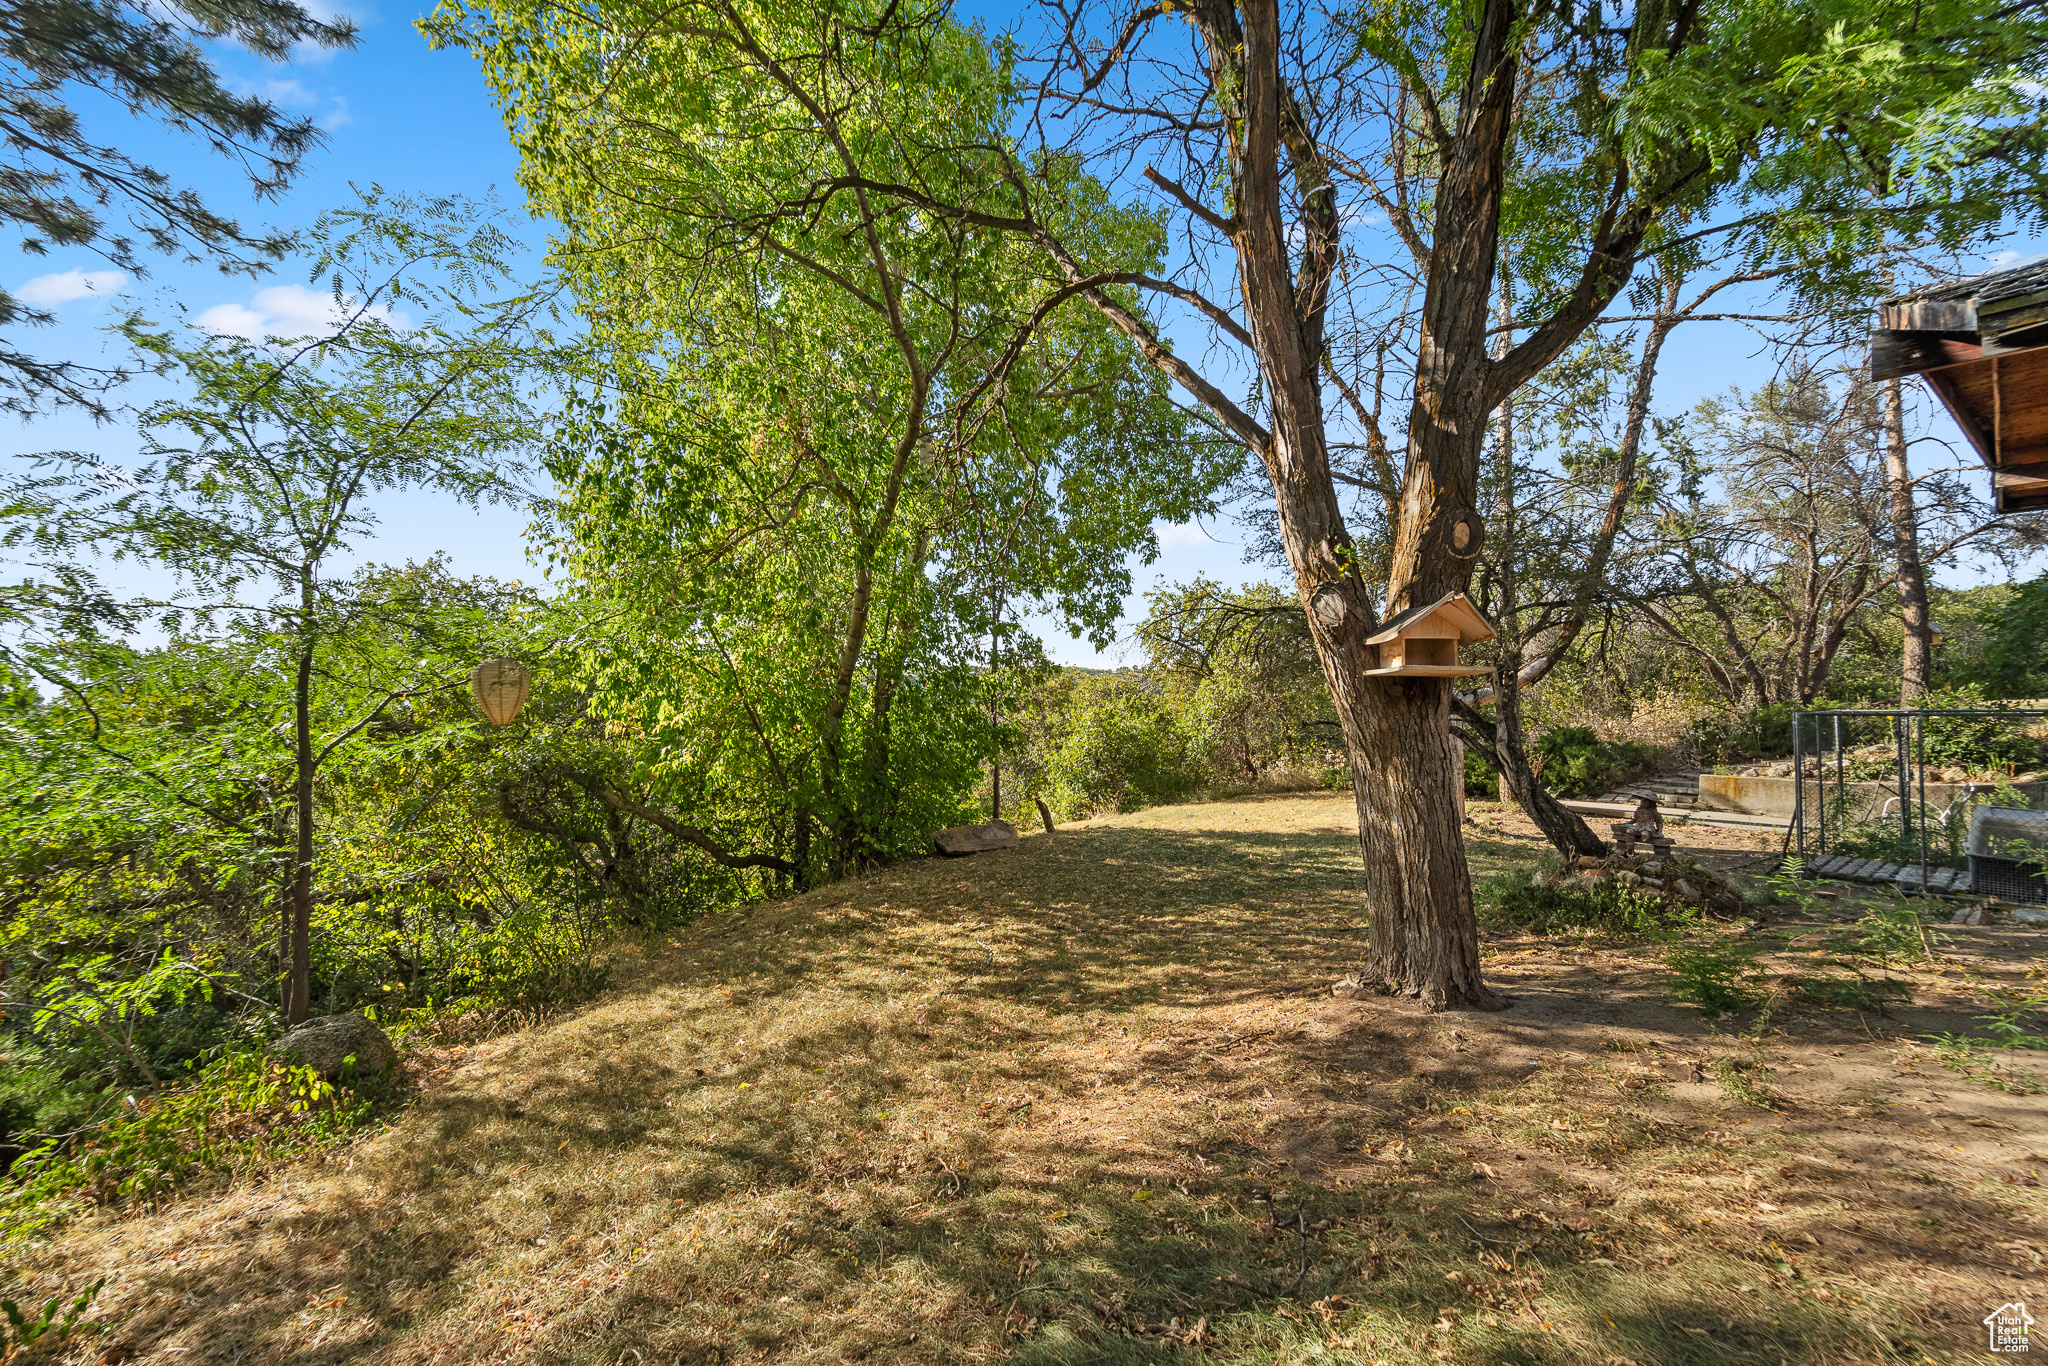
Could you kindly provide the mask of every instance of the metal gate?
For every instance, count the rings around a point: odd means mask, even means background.
[[[1891,765],[1902,854],[1917,854],[1920,890],[1927,888],[1930,868],[1928,835],[1929,819],[1925,754],[1928,721],[1943,718],[1985,717],[2008,721],[2048,717],[2048,708],[1979,708],[1975,709],[1825,710],[1794,712],[1792,719],[1794,802],[1791,836],[1798,859],[1827,856],[1840,828],[1830,831],[1830,757],[1837,811],[1845,807],[1850,783],[1873,780],[1847,777],[1847,752],[1873,743],[1867,736],[1883,732],[1893,749]],[[1815,760],[1812,802],[1807,801],[1809,782],[1805,766],[1809,755]],[[1964,784],[1972,793],[1993,790],[1997,784]]]

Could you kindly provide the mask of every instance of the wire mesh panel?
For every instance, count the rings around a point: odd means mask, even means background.
[[[2048,901],[2048,812],[2019,808],[1986,806],[1977,808],[1972,815],[1967,847],[1973,889],[1977,894],[2018,901]]]
[[[1963,759],[1980,768],[1998,763],[2000,755],[2040,757],[2041,742],[2027,733],[2048,717],[2048,708],[1910,709],[1906,710],[1842,709],[1793,713],[1792,726],[1794,796],[1790,838],[1802,863],[1839,854],[1917,869],[1917,879],[1901,875],[1911,891],[1929,887],[1932,869],[1976,869],[1978,858],[1997,859],[1997,854],[1974,855],[1964,849],[1973,813],[2008,787],[2002,778],[1973,781]],[[2023,888],[2027,900],[2048,895],[2028,882]],[[2003,887],[2013,873],[1989,873]],[[1986,895],[2019,895],[1985,888]]]

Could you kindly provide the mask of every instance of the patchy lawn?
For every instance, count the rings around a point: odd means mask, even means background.
[[[1399,1001],[1333,999],[1364,931],[1349,798],[1316,794],[1177,807],[1084,823],[999,854],[905,866],[702,927],[614,963],[614,990],[569,1019],[476,1046],[413,1053],[417,1098],[395,1125],[348,1148],[156,1209],[80,1219],[10,1271],[38,1299],[107,1275],[93,1336],[57,1359],[141,1363],[1131,1362],[1790,1363],[1982,1360],[1982,1317],[2010,1299],[2042,1304],[2048,1114],[2020,1052],[1935,1049],[1916,1036],[1961,1032],[2036,974],[2036,930],[1957,931],[1934,962],[1894,969],[1892,1013],[1810,1002],[1802,977],[1836,980],[1846,921],[1880,898],[1847,890],[1790,921],[1721,934],[1759,953],[1767,1007],[1716,1020],[1668,1003],[1660,946],[1491,937],[1491,976],[1515,998],[1506,1013],[1425,1016]],[[1520,817],[1475,803],[1470,848],[1480,878],[1535,859],[1539,846]],[[1677,828],[1680,843],[1723,870],[1764,867],[1755,833]]]

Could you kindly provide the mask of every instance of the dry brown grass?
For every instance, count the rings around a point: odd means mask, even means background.
[[[2039,1286],[2041,1194],[2028,1159],[2048,1152],[2040,1101],[1946,1073],[1901,1036],[1967,1024],[1975,979],[2027,971],[2024,931],[1971,941],[1988,952],[1913,977],[1917,1001],[1896,1020],[1780,1005],[1755,1038],[1666,1005],[1654,951],[1592,942],[1494,941],[1492,972],[1517,1000],[1503,1015],[1421,1016],[1399,1002],[1333,1000],[1326,984],[1352,967],[1363,915],[1347,797],[1316,795],[1185,806],[1085,823],[1003,854],[909,865],[729,919],[619,958],[609,995],[572,1017],[486,1044],[415,1054],[418,1096],[394,1126],[343,1150],[163,1208],[85,1219],[14,1271],[39,1293],[111,1276],[95,1315],[107,1328],[70,1359],[168,1363],[839,1361],[1677,1363],[1975,1360],[1978,1317]],[[1535,855],[1517,818],[1479,808],[1470,847],[1482,875]],[[1740,862],[1754,836],[1681,832]],[[1781,967],[1812,948],[1781,943]]]

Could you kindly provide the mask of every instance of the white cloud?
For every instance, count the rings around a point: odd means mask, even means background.
[[[24,303],[37,307],[50,307],[84,298],[109,296],[119,293],[128,281],[128,275],[118,270],[86,271],[73,269],[68,271],[43,275],[30,280],[14,291],[15,297]]]
[[[248,304],[233,303],[217,305],[199,314],[192,325],[212,335],[239,336],[253,341],[300,338],[328,333],[354,312],[354,302],[344,299],[338,304],[332,293],[294,284],[267,287],[256,291]],[[369,314],[402,329],[410,324],[406,316],[382,306],[372,306]]]
[[[1192,545],[1216,545],[1235,544],[1219,540],[1198,522],[1181,524],[1156,524],[1154,529],[1157,542],[1162,550]]]
[[[2024,254],[2018,251],[2009,249],[1985,257],[1987,264],[1993,269],[2001,269],[2030,263],[2043,259],[2040,255]]]
[[[283,105],[295,107],[304,107],[319,104],[320,97],[295,79],[279,79],[271,78],[256,84],[254,90],[270,101]]]
[[[259,97],[286,109],[313,112],[327,105],[327,112],[318,115],[316,120],[322,128],[332,130],[353,122],[348,98],[311,88],[296,78],[268,78],[261,80],[237,80],[234,87],[241,95]]]

